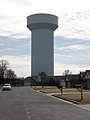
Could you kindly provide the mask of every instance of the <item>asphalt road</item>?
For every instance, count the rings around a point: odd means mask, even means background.
[[[37,92],[32,90],[31,91],[29,87],[15,87],[10,91],[4,91],[0,93],[0,120],[90,120],[90,112],[83,109],[70,104],[53,98]]]

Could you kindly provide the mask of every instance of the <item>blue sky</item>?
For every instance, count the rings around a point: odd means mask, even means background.
[[[54,36],[54,75],[59,75],[63,74],[64,71],[68,69],[73,73],[75,74],[80,72],[81,71],[85,71],[86,69],[90,69],[90,18],[90,4],[89,0],[0,0],[0,59],[6,59],[10,64],[10,66],[15,72],[19,77],[23,77],[30,76],[31,72],[31,40],[31,33],[27,28],[26,17],[32,14],[41,13],[46,13],[53,14],[59,17],[59,26],[57,30],[55,31]]]

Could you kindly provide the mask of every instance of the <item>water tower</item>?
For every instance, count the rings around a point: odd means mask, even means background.
[[[54,15],[48,14],[34,14],[27,17],[27,26],[30,31],[31,29],[31,76],[37,76],[38,74],[39,73],[44,72],[49,76],[53,76],[54,74],[54,31],[57,29],[58,25],[58,17]]]

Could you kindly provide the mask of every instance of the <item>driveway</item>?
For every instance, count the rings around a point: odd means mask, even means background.
[[[73,105],[57,99],[55,99],[49,96],[47,96],[38,92],[32,90],[31,91],[29,87],[15,87],[10,91],[4,91],[1,93],[0,94],[0,120],[89,120],[90,118],[90,112],[88,111]]]

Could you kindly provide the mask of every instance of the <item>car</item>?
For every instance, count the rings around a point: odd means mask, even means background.
[[[11,85],[9,84],[4,84],[2,88],[4,90],[11,90]]]

